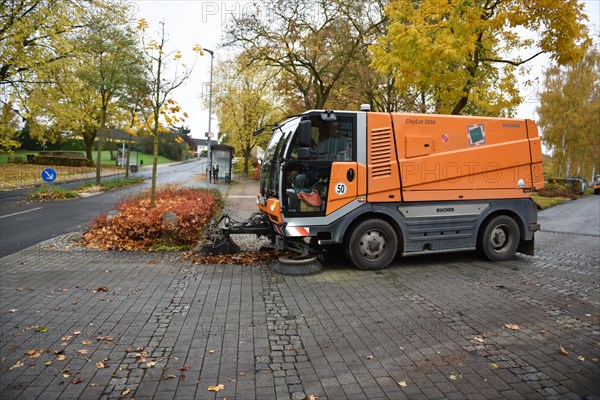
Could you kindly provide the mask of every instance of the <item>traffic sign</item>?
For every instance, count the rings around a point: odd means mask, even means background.
[[[57,176],[57,171],[52,168],[45,168],[41,173],[42,180],[47,183],[50,183],[56,180]]]

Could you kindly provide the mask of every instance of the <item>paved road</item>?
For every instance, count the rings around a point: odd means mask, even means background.
[[[542,231],[580,234],[596,236],[600,236],[600,195],[591,195],[541,211],[538,216]]]
[[[28,247],[45,240],[67,233],[84,229],[99,214],[109,210],[124,197],[132,193],[137,193],[150,187],[151,172],[150,167],[146,167],[136,175],[147,178],[143,185],[111,191],[83,199],[56,201],[42,203],[36,202],[23,202],[27,192],[23,190],[12,192],[0,192],[2,206],[0,208],[0,257]],[[184,184],[197,181],[204,159],[200,159],[195,161],[168,165],[159,165],[157,176],[157,184]],[[79,184],[68,184],[73,187]]]
[[[312,396],[327,399],[600,399],[600,350],[600,248],[597,236],[542,231],[536,235],[537,256],[520,256],[503,263],[484,262],[470,253],[402,258],[385,271],[369,272],[351,268],[341,259],[318,275],[303,277],[276,276],[268,266],[196,265],[173,254],[87,251],[40,245],[3,257],[0,264],[0,399],[218,399],[302,399]],[[232,200],[239,209],[247,191],[232,184]],[[209,391],[210,386],[224,385],[218,393]]]

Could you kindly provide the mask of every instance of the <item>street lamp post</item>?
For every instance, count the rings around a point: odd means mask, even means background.
[[[212,174],[211,151],[211,134],[212,134],[211,130],[212,110],[212,91],[213,71],[213,67],[214,51],[204,48],[202,50],[208,52],[211,56],[210,74],[209,93],[209,109],[208,132],[208,144],[207,159],[209,164],[208,167],[208,176],[207,180],[210,184]]]

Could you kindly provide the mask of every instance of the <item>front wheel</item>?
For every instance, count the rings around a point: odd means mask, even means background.
[[[478,248],[479,252],[491,261],[507,261],[515,255],[520,239],[520,233],[517,223],[509,216],[502,215],[494,218],[487,224],[483,232]]]
[[[364,221],[354,228],[346,245],[346,252],[350,260],[354,265],[363,270],[376,270],[386,268],[393,260],[396,254],[398,241],[396,233],[392,226],[383,220],[374,219]]]

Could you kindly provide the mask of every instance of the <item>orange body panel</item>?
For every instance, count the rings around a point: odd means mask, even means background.
[[[328,215],[347,204],[355,200],[358,194],[357,163],[355,162],[334,162],[331,167],[330,180],[328,191],[328,197],[326,209],[326,214]],[[354,177],[351,183],[348,179],[348,172],[351,168],[354,172]]]
[[[532,121],[500,118],[451,116],[416,114],[391,114],[397,159],[400,166],[402,193],[404,201],[432,201],[469,199],[528,198],[530,189],[543,185],[541,170],[541,150],[535,125]],[[369,114],[369,133],[377,129],[379,124],[382,129],[387,126],[384,118],[371,119]],[[377,194],[385,196],[377,185]]]
[[[367,153],[368,172],[367,187],[368,189],[367,198],[369,202],[397,202],[401,200],[399,181],[400,181],[398,162],[393,137],[393,129],[391,122],[390,114],[378,113],[367,113]]]
[[[282,218],[280,201],[274,198],[270,198],[266,200],[266,205],[258,204],[258,208],[262,211],[267,214],[269,218],[272,222],[277,224],[281,224],[283,220]]]

